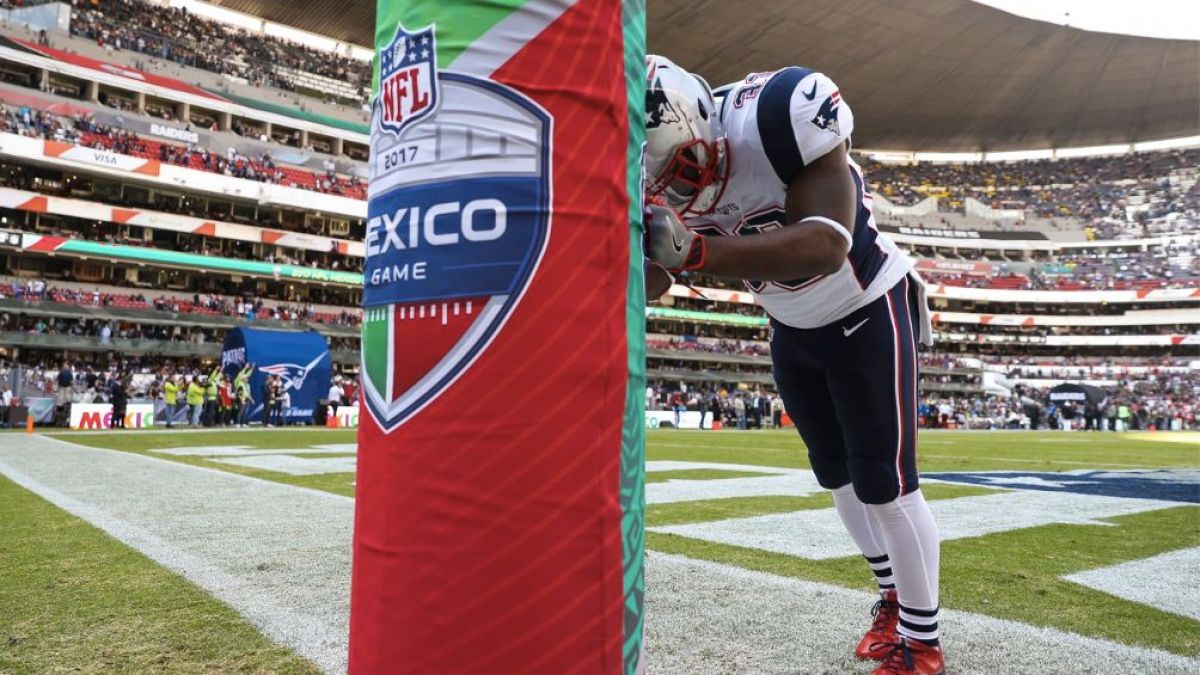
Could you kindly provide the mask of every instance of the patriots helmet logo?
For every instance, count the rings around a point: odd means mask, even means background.
[[[434,25],[411,33],[398,25],[396,34],[391,42],[379,52],[379,73],[378,94],[375,105],[375,118],[380,129],[398,136],[408,127],[428,117],[436,110],[440,97],[436,68],[436,43]]]
[[[836,90],[824,100],[815,116],[810,122],[821,129],[829,131],[836,135],[840,135],[840,131],[838,121],[838,110],[840,102],[840,91]]]
[[[302,389],[308,375],[321,361],[329,356],[329,351],[324,351],[307,364],[302,366],[298,364],[288,363],[282,363],[258,367],[257,370],[266,374],[279,377],[285,391],[294,391]]]
[[[645,102],[645,126],[649,129],[654,129],[664,124],[679,124],[682,120],[681,114],[674,109],[661,85],[661,81],[656,79],[647,90]]]

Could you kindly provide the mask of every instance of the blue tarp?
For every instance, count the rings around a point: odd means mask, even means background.
[[[269,375],[275,375],[280,378],[283,388],[290,396],[290,405],[283,413],[288,422],[310,422],[319,399],[325,398],[330,386],[332,375],[332,363],[326,338],[315,332],[274,331],[239,327],[227,332],[222,353],[222,369],[231,379],[247,364],[254,366],[250,382],[250,394],[253,399],[249,421],[263,421],[263,385]]]

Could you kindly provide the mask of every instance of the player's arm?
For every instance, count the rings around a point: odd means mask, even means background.
[[[647,225],[650,236],[649,256],[671,270],[701,270],[712,275],[768,281],[781,281],[835,273],[842,267],[851,247],[857,206],[857,190],[848,161],[848,140],[853,128],[853,114],[841,99],[837,86],[826,75],[791,67],[775,75],[759,94],[757,121],[768,158],[780,181],[786,186],[785,210],[789,225],[766,233],[740,237],[706,237],[687,231],[672,213],[651,207]]]
[[[708,237],[690,232],[672,210],[653,205],[649,207],[650,256],[669,269],[699,270],[711,275],[743,279],[750,278],[766,281],[785,280],[835,273],[841,268],[851,247],[850,230],[855,220],[856,188],[850,173],[845,145],[840,146],[799,170],[787,188],[786,213],[791,225],[757,235],[738,237]]]
[[[707,255],[702,268],[708,274],[738,278],[752,278],[764,281],[779,281],[835,273],[842,267],[851,247],[851,229],[855,220],[857,193],[848,165],[845,144],[839,146],[799,170],[787,188],[785,210],[791,225],[757,235],[738,237],[712,237],[706,243]]]

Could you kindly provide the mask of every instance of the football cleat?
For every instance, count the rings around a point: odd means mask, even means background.
[[[873,621],[871,626],[855,648],[855,656],[860,659],[869,660],[882,660],[889,655],[897,641],[897,628],[899,617],[899,608],[897,593],[894,589],[887,591],[881,599],[877,601],[872,610]]]
[[[901,638],[893,644],[890,652],[879,666],[870,675],[945,675],[945,666],[941,648],[918,641]]]

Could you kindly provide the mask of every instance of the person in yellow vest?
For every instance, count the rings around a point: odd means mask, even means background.
[[[191,426],[196,427],[200,425],[205,396],[205,388],[201,385],[199,376],[194,376],[188,386],[186,393],[186,402],[189,407],[190,413],[190,422]]]
[[[168,376],[165,381],[163,387],[164,399],[166,410],[166,428],[172,428],[175,415],[178,408],[178,402],[180,390],[180,385],[176,382],[177,376]]]
[[[205,427],[210,427],[214,425],[216,421],[219,395],[219,382],[221,375],[221,369],[218,367],[209,375],[205,387],[205,392],[203,422]]]

